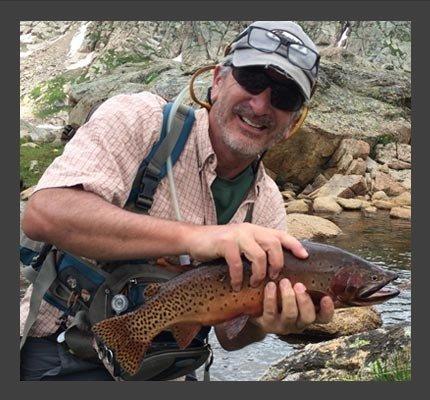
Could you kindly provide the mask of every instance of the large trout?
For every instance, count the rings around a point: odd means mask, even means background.
[[[197,268],[179,275],[166,283],[151,286],[151,296],[140,308],[127,314],[106,319],[94,325],[93,330],[97,337],[110,349],[114,352],[116,359],[123,369],[132,376],[137,372],[144,356],[154,337],[164,330],[170,330],[181,348],[187,347],[203,325],[211,326],[223,323],[228,337],[233,338],[239,334],[250,316],[262,315],[265,284],[269,281],[268,276],[258,287],[254,288],[250,286],[251,264],[244,259],[244,272],[242,288],[240,292],[233,291],[230,282],[228,266],[224,259],[204,264]],[[397,289],[383,289],[385,285],[397,278],[397,274],[383,269],[357,256],[333,246],[304,241],[303,245],[309,254],[308,259],[298,259],[288,251],[284,250],[284,267],[275,282],[287,277],[293,284],[300,282],[304,284],[315,305],[319,305],[319,301],[325,294],[332,298],[336,308],[351,306],[366,306],[376,304],[392,298],[400,294]]]

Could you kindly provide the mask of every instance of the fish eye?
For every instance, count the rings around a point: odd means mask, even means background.
[[[373,281],[379,280],[378,279],[377,275],[372,275],[371,278]]]

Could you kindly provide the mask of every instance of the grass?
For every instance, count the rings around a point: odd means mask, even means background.
[[[366,370],[355,375],[348,375],[341,380],[350,381],[411,381],[411,356],[410,349],[407,350],[399,351],[389,360],[378,359],[371,363]]]
[[[99,59],[100,63],[104,65],[107,71],[110,71],[121,65],[128,63],[138,63],[148,61],[148,57],[135,54],[129,54],[117,52],[111,49],[110,49]]]
[[[35,116],[42,119],[59,112],[60,111],[68,109],[69,107],[66,103],[67,96],[64,90],[64,85],[68,80],[64,75],[60,75],[52,79],[51,79],[32,89],[30,93],[30,98],[34,101],[35,107],[34,112]]]
[[[405,361],[404,356],[396,355],[391,363],[383,362],[380,360],[376,360],[372,365],[372,372],[371,372],[373,379],[371,380],[380,381],[407,381],[411,380],[411,364],[410,359]]]
[[[56,157],[62,154],[64,146],[60,145],[55,145],[51,143],[42,143],[36,145],[39,146],[35,148],[27,147],[20,147],[20,177],[23,181],[26,188],[36,184],[46,169]],[[30,170],[30,164],[34,159],[38,162],[37,166],[32,170]],[[26,140],[21,139],[20,144],[26,143]]]

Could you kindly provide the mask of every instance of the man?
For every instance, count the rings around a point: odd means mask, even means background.
[[[242,254],[252,263],[251,285],[256,286],[268,275],[275,279],[283,265],[282,247],[288,249],[298,258],[307,258],[307,252],[296,239],[286,233],[284,205],[279,191],[258,160],[262,153],[277,142],[290,135],[315,87],[319,58],[314,44],[297,24],[285,21],[260,21],[252,24],[231,45],[224,63],[215,68],[210,97],[212,105],[210,111],[198,110],[192,131],[178,161],[173,168],[183,222],[174,221],[167,180],[163,179],[157,189],[150,215],[136,214],[123,209],[139,164],[157,139],[161,127],[163,99],[148,93],[116,96],[105,102],[67,145],[63,154],[47,169],[28,204],[23,220],[23,230],[32,239],[51,243],[74,254],[97,260],[125,260],[189,254],[194,261],[202,261],[223,257],[227,260],[233,289],[240,290],[243,276]],[[322,298],[318,314],[302,283],[293,286],[285,278],[277,285],[270,281],[265,288],[263,315],[249,321],[239,336],[232,340],[227,338],[222,329],[216,328],[217,338],[225,349],[234,350],[263,339],[267,333],[285,334],[300,331],[313,322],[328,322],[333,316],[333,303],[328,297]],[[29,336],[42,337],[55,333],[60,312],[44,302],[39,316]],[[29,360],[36,355],[30,352],[21,362],[30,379],[36,379]],[[21,307],[22,321],[28,314],[28,292]],[[47,375],[62,376],[50,366],[47,373],[39,374],[39,379],[49,379]],[[251,206],[253,211],[251,223],[243,223]],[[282,307],[278,310],[277,291],[281,295]],[[104,379],[87,374],[85,379]]]

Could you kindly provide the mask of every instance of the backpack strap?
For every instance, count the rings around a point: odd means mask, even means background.
[[[30,301],[29,312],[24,326],[23,333],[20,344],[20,350],[24,346],[26,339],[31,328],[36,320],[44,294],[45,294],[57,276],[56,268],[55,267],[56,261],[55,252],[45,255],[43,266],[37,276],[37,277],[33,283],[33,290],[31,294]]]
[[[153,202],[153,197],[160,181],[166,176],[167,172],[166,162],[170,155],[172,161],[172,165],[177,161],[184,147],[192,128],[195,119],[194,110],[190,107],[181,105],[173,117],[172,126],[169,132],[167,132],[167,122],[169,118],[172,103],[167,103],[164,108],[163,113],[163,123],[160,138],[153,146],[150,152],[140,165],[132,186],[132,190],[126,203],[125,208],[133,211],[148,214]]]

